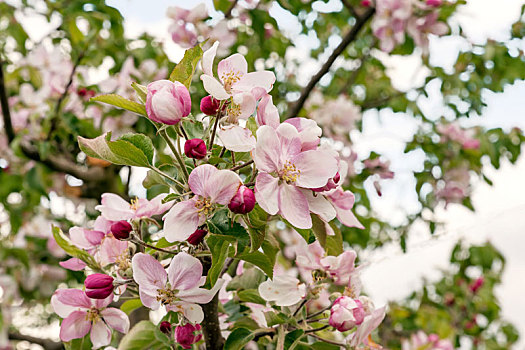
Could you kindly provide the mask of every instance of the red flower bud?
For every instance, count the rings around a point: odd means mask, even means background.
[[[186,141],[184,147],[184,152],[187,157],[197,159],[202,159],[206,156],[207,152],[207,149],[205,143],[202,139],[196,138],[195,139],[191,139]]]
[[[442,2],[442,0],[426,0],[426,3],[428,6],[437,7],[441,6]]]
[[[190,323],[181,326],[177,326],[175,332],[175,337],[177,342],[185,349],[190,349],[193,344],[196,343],[202,339],[202,333],[198,332],[202,329],[201,328],[200,324],[193,325]]]
[[[129,238],[130,233],[133,229],[130,223],[124,220],[113,223],[110,229],[112,233],[115,238],[120,240],[124,240]]]
[[[85,292],[88,297],[95,299],[103,299],[107,298],[111,293],[112,295],[114,289],[113,282],[114,281],[113,277],[100,273],[96,273],[91,275],[87,276],[84,283],[86,290]]]
[[[164,333],[169,335],[171,333],[172,329],[171,323],[167,321],[164,321],[160,323],[159,327],[160,331]]]
[[[220,101],[216,99],[215,99],[211,96],[207,96],[203,98],[202,99],[200,105],[200,109],[204,114],[209,115],[216,115],[218,110],[220,106]]]
[[[366,7],[370,7],[372,4],[371,0],[362,0],[361,3],[361,5]]]
[[[476,293],[483,285],[484,283],[484,279],[485,278],[481,277],[477,279],[469,285],[469,289],[470,289],[472,293]]]
[[[240,214],[245,214],[253,210],[256,202],[254,192],[250,189],[243,185],[241,185],[235,195],[231,200],[228,207],[232,212]]]
[[[187,242],[193,245],[197,245],[202,242],[205,236],[207,235],[207,231],[206,230],[198,229],[196,231],[187,238]]]

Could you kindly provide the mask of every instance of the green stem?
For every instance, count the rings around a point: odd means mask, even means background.
[[[159,169],[155,167],[151,167],[150,169],[154,171],[160,175],[166,177],[166,178],[180,186],[182,188],[186,187],[184,185],[184,184],[177,180],[171,176],[165,173]],[[177,190],[176,192],[178,192]]]
[[[159,131],[160,134],[164,139],[175,156],[177,160],[187,182],[189,177],[188,171],[187,171],[185,163],[177,149],[167,134],[165,130],[163,130]]]

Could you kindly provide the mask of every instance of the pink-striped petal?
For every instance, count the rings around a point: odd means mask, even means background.
[[[168,242],[173,242],[177,241],[181,242],[184,241],[195,232],[199,225],[205,221],[205,217],[199,215],[198,209],[196,207],[197,195],[191,199],[186,201],[180,202],[173,206],[163,218],[164,222],[164,231],[165,237]]]
[[[80,271],[84,269],[87,265],[81,260],[77,258],[71,258],[67,260],[59,262],[59,265],[63,267],[64,268],[74,271]]]
[[[238,125],[226,125],[228,126],[220,127],[217,131],[217,135],[225,148],[231,151],[238,152],[249,152],[254,149],[256,144],[256,140],[251,131]]]
[[[54,310],[59,316],[64,318],[74,311],[90,309],[92,305],[91,301],[85,294],[83,290],[77,289],[58,289],[53,295],[51,299],[51,304]]]
[[[253,72],[243,75],[241,79],[233,85],[233,89],[237,91],[250,91],[254,88],[258,87],[262,88],[267,92],[271,90],[276,79],[275,74],[270,71],[256,71],[258,72]]]
[[[282,216],[295,227],[302,229],[307,229],[312,227],[312,223],[310,215],[310,211],[308,205],[308,201],[300,189],[292,185],[284,184],[279,185],[279,211]]]
[[[270,173],[275,171],[279,171],[282,163],[280,158],[281,154],[281,144],[276,132],[272,127],[266,125],[260,126],[257,131],[257,141],[255,150],[253,155],[256,166],[261,171]]]
[[[170,284],[172,289],[183,290],[191,289],[197,286],[202,276],[203,268],[201,262],[196,258],[184,252],[181,252],[172,259],[167,271]]]
[[[130,204],[119,196],[115,194],[111,193],[104,193],[102,196],[101,205],[96,206],[95,209],[101,212],[101,215],[108,220],[116,221],[123,220],[127,220],[133,218],[133,212],[131,209]]]
[[[329,179],[333,178],[337,172],[338,168],[338,163],[336,158],[334,158],[331,152],[318,150],[311,150],[300,153],[292,159],[292,162],[301,173],[296,182],[296,186],[307,188],[316,188],[323,187],[327,183]]]
[[[256,178],[255,191],[255,195],[257,203],[259,204],[264,211],[271,215],[275,215],[279,210],[279,201],[278,197],[279,189],[279,179],[272,176],[272,175],[265,173],[259,173]]]
[[[203,304],[210,302],[211,300],[220,289],[224,283],[224,279],[219,279],[214,286],[210,290],[202,288],[194,288],[186,290],[181,290],[177,293],[177,297],[182,300],[188,302],[193,302]]]
[[[206,197],[210,198],[212,203],[217,203],[227,205],[235,194],[237,193],[238,189],[242,182],[238,174],[232,171],[228,170],[219,170],[209,178],[208,182],[205,183],[205,191]]]
[[[92,325],[90,337],[94,349],[96,349],[110,344],[111,340],[111,331],[105,323],[99,320]]]
[[[209,181],[210,177],[218,171],[218,169],[212,165],[208,164],[204,164],[197,167],[190,173],[188,181],[191,191],[197,195],[206,196],[205,188],[205,184]]]
[[[128,316],[121,310],[114,308],[107,308],[103,310],[102,309],[101,314],[107,324],[113,329],[125,334],[129,331],[130,323]]]
[[[91,327],[91,322],[86,320],[87,311],[74,311],[67,317],[63,321],[60,328],[60,339],[65,342],[72,341],[70,340],[82,338],[90,331]]]
[[[158,261],[150,255],[142,253],[138,253],[132,258],[133,276],[134,280],[137,282],[142,290],[150,291],[155,294],[158,289],[163,289],[166,287],[167,277],[166,271]]]

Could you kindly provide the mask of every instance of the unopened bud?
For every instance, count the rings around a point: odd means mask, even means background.
[[[133,229],[130,223],[124,220],[113,223],[110,229],[113,235],[116,239],[123,240],[128,239],[130,235],[130,233]]]
[[[361,3],[362,6],[366,7],[370,7],[372,5],[372,1],[370,0],[362,0]]]
[[[203,140],[198,138],[194,138],[186,141],[184,147],[184,152],[187,157],[197,159],[202,159],[206,156],[207,152],[206,146],[204,141]]]
[[[202,99],[200,105],[200,109],[204,114],[209,115],[216,115],[218,110],[219,110],[220,105],[220,101],[216,99],[215,99],[211,96],[207,96],[203,98]]]
[[[193,245],[197,245],[201,243],[206,235],[207,235],[207,231],[206,230],[198,229],[196,231],[187,238],[187,242]]]
[[[95,299],[104,299],[113,293],[114,288],[113,283],[114,280],[113,277],[100,273],[96,273],[91,275],[87,276],[84,283],[86,290],[85,292],[88,297]]]
[[[192,325],[191,323],[187,323],[187,324],[176,327],[175,334],[176,342],[180,345],[185,349],[191,349],[192,345],[196,343],[202,339],[201,326],[200,324]]]
[[[244,214],[248,213],[253,210],[256,201],[255,196],[253,191],[247,187],[242,184],[235,195],[231,200],[228,207],[232,212],[240,214]]]
[[[164,333],[169,335],[171,333],[172,329],[171,323],[167,321],[164,321],[160,323],[159,327],[160,331]]]
[[[437,7],[441,6],[442,2],[442,0],[426,0],[426,3],[428,6]]]

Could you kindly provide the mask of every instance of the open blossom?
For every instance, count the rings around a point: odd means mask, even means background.
[[[207,218],[214,210],[215,204],[227,205],[236,193],[241,183],[240,177],[232,171],[228,170],[219,170],[215,167],[209,164],[197,166],[191,173],[188,180],[189,187],[195,196],[188,200],[177,203],[171,209],[164,217],[165,237],[169,242],[180,241],[184,241],[194,233],[197,228],[205,222]]]
[[[415,334],[412,334],[410,341],[405,339],[402,343],[402,350],[415,350],[419,349],[438,350],[453,350],[454,347],[451,341],[447,339],[440,339],[437,334],[432,334],[426,335],[423,331],[419,331]]]
[[[133,200],[129,203],[116,194],[110,193],[104,193],[102,196],[101,205],[96,206],[95,209],[99,210],[105,219],[114,221],[127,220],[138,218],[149,217],[162,214],[170,208],[173,204],[172,202],[164,203],[163,205],[162,200],[168,195],[164,193],[157,196],[150,200],[144,199],[137,199]]]
[[[376,14],[374,17],[372,24],[372,29],[374,34],[380,41],[380,46],[381,50],[388,52],[392,51],[396,45],[403,43],[405,39],[405,32],[407,21],[410,17],[412,12],[412,0],[377,0],[376,5]]]
[[[259,172],[256,181],[256,199],[260,206],[268,213],[272,215],[279,213],[294,226],[305,229],[312,226],[308,201],[301,189],[316,188],[324,186],[337,172],[337,160],[328,152],[320,150],[313,150],[301,151],[302,145],[298,130],[289,123],[282,123],[277,129],[267,126],[261,126],[257,131],[257,143],[254,155],[254,160]]]
[[[448,124],[438,124],[437,129],[441,137],[442,142],[452,141],[460,143],[464,149],[479,149],[480,145],[480,141],[472,136],[474,131],[475,130],[471,129],[466,130],[462,128],[456,123],[452,123]]]
[[[147,94],[145,107],[147,112],[148,118],[156,122],[171,125],[177,124],[184,117],[190,114],[191,110],[191,98],[188,89],[181,83],[176,81],[172,82],[168,80],[158,80],[147,85]]]
[[[370,312],[365,316],[362,322],[356,329],[357,330],[348,336],[347,340],[348,344],[352,347],[357,347],[363,344],[372,347],[381,348],[371,341],[370,334],[380,325],[383,320],[385,316],[385,307],[381,307]]]
[[[198,323],[202,322],[204,315],[202,308],[199,304],[205,304],[210,301],[222,286],[224,280],[218,280],[214,287],[210,290],[199,288],[206,282],[206,277],[202,275],[203,269],[202,265],[198,259],[182,251],[173,258],[167,270],[152,256],[142,253],[138,253],[134,256],[132,261],[133,271],[133,277],[139,286],[139,292],[142,303],[147,307],[153,310],[157,310],[163,304],[168,311],[182,312],[187,319],[193,323]]]
[[[123,333],[127,333],[130,325],[128,317],[123,311],[115,308],[106,308],[112,302],[113,296],[111,295],[104,299],[89,299],[82,290],[76,289],[58,289],[51,298],[51,304],[55,312],[64,319],[61,325],[60,332],[60,339],[65,342],[84,337],[87,333],[91,332],[90,337],[94,348],[99,348],[110,344],[111,340],[111,328]]]
[[[260,284],[258,290],[261,297],[265,300],[275,302],[276,305],[281,306],[290,306],[295,304],[305,297],[306,293],[306,285],[293,276],[281,275],[279,276],[274,276],[273,280],[268,279],[268,280]]]
[[[439,36],[445,35],[448,31],[448,26],[443,22],[438,21],[439,13],[435,11],[429,14],[424,17],[416,18],[410,18],[407,25],[407,31],[413,38],[416,45],[422,48],[424,52],[428,52],[428,48],[429,42],[428,35],[433,34]]]

